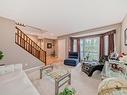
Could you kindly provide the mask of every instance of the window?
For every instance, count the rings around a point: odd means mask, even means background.
[[[85,57],[87,59],[88,57],[88,60],[94,61],[95,60],[99,60],[99,39],[101,38],[97,37],[93,37],[95,38],[89,38],[81,39],[80,42],[80,52],[81,60],[84,60]]]

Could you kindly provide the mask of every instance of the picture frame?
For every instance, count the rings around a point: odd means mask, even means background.
[[[47,48],[50,49],[52,48],[52,43],[47,43]]]
[[[124,32],[124,42],[127,47],[127,27]]]

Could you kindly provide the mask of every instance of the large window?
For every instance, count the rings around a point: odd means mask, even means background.
[[[112,54],[110,53],[114,52],[115,47],[114,42],[115,44],[114,40],[115,42],[114,38],[115,40],[115,35],[114,33],[116,32],[113,31],[109,32],[102,34],[99,36],[99,35],[95,37],[96,36],[92,37],[91,35],[91,38],[79,38],[75,39],[74,37],[72,40],[73,46],[74,47],[70,49],[73,49],[74,52],[79,52],[80,56],[80,60],[84,60],[85,59],[91,61],[99,61],[99,57],[103,57],[101,56]]]
[[[80,54],[81,60],[85,60],[83,59],[86,58],[86,61],[87,59],[92,61],[97,60],[99,60],[99,44],[100,40],[99,42],[100,38],[99,37],[95,37],[93,38],[89,38],[81,39],[80,42]]]

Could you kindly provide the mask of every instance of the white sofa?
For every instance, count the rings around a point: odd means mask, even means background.
[[[3,70],[5,70],[4,67],[0,67],[0,69],[2,69],[2,74],[0,76],[0,95],[40,95],[29,79],[24,71],[20,70],[15,69],[18,67],[16,66],[14,66],[14,69],[12,66],[7,68],[5,66],[5,68],[9,70],[9,72],[6,70],[7,73],[4,74],[3,72],[4,72]],[[17,68],[19,69],[19,67]],[[11,69],[8,69],[10,68],[11,68]],[[12,69],[12,73],[11,70]]]

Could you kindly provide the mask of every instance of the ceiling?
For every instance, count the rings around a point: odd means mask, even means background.
[[[127,12],[127,0],[0,0],[0,16],[1,16],[15,20],[17,22],[23,23],[27,25],[33,26],[47,31],[53,35],[54,36],[60,36],[66,34],[68,34],[85,30],[89,29],[103,26],[117,23],[121,22]]]

